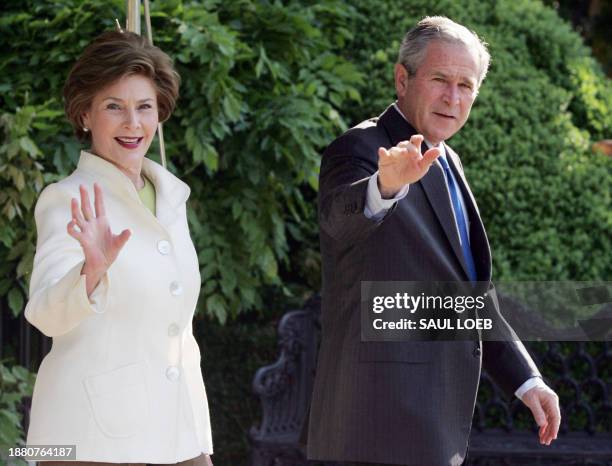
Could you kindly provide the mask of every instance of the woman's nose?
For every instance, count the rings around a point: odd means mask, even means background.
[[[138,113],[135,109],[127,109],[126,111],[124,125],[128,128],[139,128],[140,126],[140,119]]]

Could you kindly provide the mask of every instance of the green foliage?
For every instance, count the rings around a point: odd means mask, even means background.
[[[379,114],[394,99],[393,68],[402,34],[424,15],[444,14],[477,31],[489,44],[494,61],[467,124],[451,142],[462,159],[487,227],[494,254],[495,278],[502,280],[604,280],[610,277],[612,214],[609,185],[612,160],[590,152],[591,143],[611,135],[612,88],[578,37],[553,11],[532,0],[439,0],[434,7],[429,0],[273,1],[266,0],[204,1],[166,0],[152,3],[154,42],[173,57],[183,80],[177,111],[164,127],[171,171],[190,184],[189,218],[192,236],[199,254],[203,287],[198,309],[219,322],[236,319],[232,325],[204,324],[200,331],[215,440],[222,463],[240,464],[246,455],[245,432],[260,415],[248,389],[255,368],[274,359],[274,327],[269,319],[320,286],[316,215],[318,153],[348,125]],[[61,88],[70,68],[87,43],[102,31],[114,28],[114,18],[124,19],[124,0],[13,1],[5,2],[0,24],[0,122],[0,295],[16,315],[23,308],[35,242],[32,206],[42,186],[71,172],[80,151],[62,111]],[[544,367],[552,381],[556,373]],[[528,415],[522,425],[533,425]]]
[[[37,125],[45,127],[43,120],[53,114],[43,106],[27,106],[15,108],[15,113],[1,113],[0,118],[0,129],[4,134],[3,142],[0,147],[0,252],[4,260],[0,265],[3,273],[0,279],[0,296],[7,296],[9,306],[15,316],[22,311],[26,295],[23,278],[30,273],[33,256],[33,246],[35,242],[35,230],[32,212],[36,197],[43,185],[42,165],[39,161],[42,153],[31,136],[34,120],[38,118]]]
[[[301,262],[289,261],[289,244],[315,238],[313,226],[315,217],[313,198],[317,187],[318,151],[346,126],[336,108],[360,97],[356,87],[363,79],[354,66],[330,50],[342,46],[352,37],[346,25],[354,13],[338,0],[319,2],[264,2],[249,0],[226,2],[211,0],[200,2],[169,1],[152,3],[154,42],[173,57],[183,81],[177,111],[165,126],[166,146],[171,170],[192,186],[189,217],[192,237],[199,253],[202,281],[201,310],[223,322],[245,311],[263,308],[263,294],[269,286],[286,297],[305,289],[305,279],[284,285],[281,276],[285,272],[300,278]],[[79,148],[62,113],[61,88],[70,67],[88,42],[103,31],[114,28],[114,17],[123,18],[124,1],[71,0],[62,2],[23,2],[10,6],[0,22],[2,56],[0,60],[3,122],[6,141],[0,149],[2,160],[2,222],[0,255],[10,260],[4,264],[7,278],[0,282],[0,297],[6,295],[15,313],[22,309],[34,245],[33,202],[44,183],[67,174],[74,168]],[[296,254],[297,260],[310,254]]]
[[[473,29],[490,44],[492,64],[467,124],[450,142],[462,157],[463,164],[479,204],[493,250],[495,277],[502,280],[604,280],[612,278],[612,200],[610,194],[612,158],[590,152],[591,143],[610,136],[612,125],[612,87],[576,33],[551,9],[534,0],[475,1],[455,2],[444,0],[433,6],[426,0],[383,0],[379,2],[354,0],[359,15],[354,28],[359,32],[345,53],[369,78],[361,88],[362,105],[348,108],[353,123],[380,113],[394,98],[393,69],[402,35],[425,15],[445,15]]]
[[[22,416],[19,412],[19,407],[25,396],[31,396],[34,382],[34,374],[30,373],[24,367],[14,365],[10,368],[5,365],[4,362],[0,362],[0,451],[4,453],[7,448],[23,445],[25,440],[22,433],[21,424]]]
[[[349,107],[344,113],[355,123],[380,113],[394,100],[393,69],[402,35],[425,15],[444,15],[473,29],[488,43],[492,58],[491,67],[466,125],[450,142],[461,156],[464,168],[478,202],[493,250],[494,278],[505,281],[608,280],[612,277],[612,202],[610,190],[612,159],[591,151],[591,143],[609,137],[612,126],[612,87],[580,38],[554,11],[533,0],[464,0],[460,2],[441,0],[433,6],[427,0],[353,0],[359,15],[354,26],[356,40],[344,52],[369,78],[360,89],[362,104]],[[560,394],[562,407],[572,405],[576,394],[562,385],[562,371],[548,360],[541,368],[545,377]],[[571,429],[584,429],[587,422],[583,412],[574,409],[566,412]],[[517,428],[533,428],[533,420],[525,408],[521,408]],[[581,393],[581,398],[596,408],[602,404],[601,393]],[[485,424],[489,427],[498,426],[503,413],[485,413]],[[479,401],[486,403],[492,396],[486,385],[479,393]],[[559,349],[567,354],[576,350],[576,344],[563,343]],[[601,353],[603,345],[595,343],[588,350],[593,357]],[[598,418],[597,431],[609,431],[609,423]],[[602,366],[598,375],[604,380],[607,375]],[[571,370],[571,375],[580,379],[580,371]]]

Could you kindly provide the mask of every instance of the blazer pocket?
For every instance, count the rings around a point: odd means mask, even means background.
[[[145,368],[143,363],[133,363],[96,376],[86,377],[83,381],[95,420],[99,428],[106,436],[114,438],[126,438],[135,435],[145,425],[148,415],[148,399]]]
[[[434,342],[424,341],[426,342],[359,342],[358,358],[360,362],[393,362],[416,363],[425,363],[430,361]]]

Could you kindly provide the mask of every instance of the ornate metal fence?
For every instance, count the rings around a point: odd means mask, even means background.
[[[474,417],[468,459],[468,466],[612,466],[612,406],[610,398],[610,384],[612,372],[612,348],[609,343],[535,343],[526,345],[544,373],[550,372],[555,377],[546,381],[560,394],[562,409],[562,423],[558,439],[549,447],[539,446],[535,428],[531,430],[522,426],[533,425],[529,411],[518,399],[507,401],[485,372],[481,376],[481,384]],[[278,327],[280,356],[276,362],[257,371],[253,381],[253,390],[261,401],[263,414],[260,424],[251,428],[250,437],[252,448],[250,464],[254,466],[302,466],[319,464],[305,460],[304,433],[316,366],[319,332],[320,298],[316,297],[307,302],[304,309],[285,313]],[[533,325],[526,316],[524,325]]]

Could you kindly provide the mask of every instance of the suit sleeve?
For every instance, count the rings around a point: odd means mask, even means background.
[[[29,290],[30,298],[25,309],[25,318],[44,334],[51,337],[62,335],[73,329],[92,314],[104,312],[108,305],[109,285],[108,273],[105,275],[90,297],[87,297],[85,275],[81,275],[81,270],[84,263],[84,255],[80,244],[68,234],[66,227],[71,217],[70,206],[71,195],[55,183],[47,187],[41,194],[35,208],[35,216],[38,238]]]
[[[371,176],[378,170],[376,149],[370,147],[358,138],[348,133],[332,143],[324,153],[321,166],[319,200],[319,221],[321,230],[335,240],[347,243],[355,243],[363,240],[392,214],[395,209],[395,203],[382,218],[368,218],[364,212],[367,198],[368,184]]]
[[[526,381],[532,377],[542,377],[536,365],[527,350],[514,331],[501,314],[495,289],[493,285],[488,292],[489,304],[486,309],[493,321],[494,328],[491,334],[483,334],[483,367],[495,382],[510,399],[514,396],[515,391]]]

